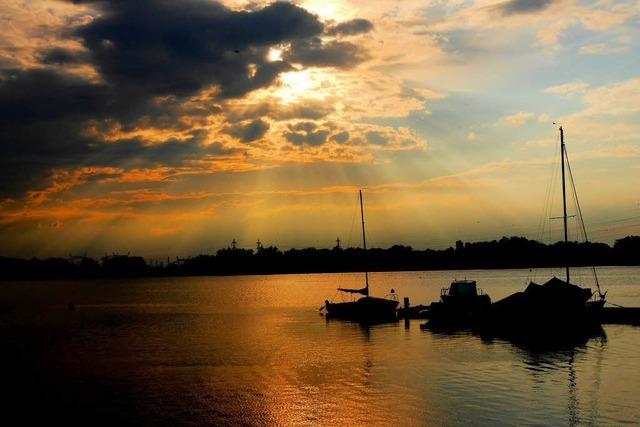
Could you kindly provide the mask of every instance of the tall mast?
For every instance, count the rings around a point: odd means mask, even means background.
[[[359,190],[359,196],[361,215],[362,232],[363,244],[363,248],[366,254],[367,247],[366,245],[365,222],[364,216],[363,201],[362,190]],[[367,291],[367,296],[368,294],[369,289],[368,278],[368,273],[369,272],[365,271],[365,283]]]
[[[563,212],[564,234],[564,243],[568,243],[567,213],[566,198],[565,173],[565,150],[564,135],[562,125],[559,128],[560,133],[561,145],[561,162],[562,184],[563,206]],[[570,279],[570,273],[568,260],[568,256],[565,256],[566,263],[566,282],[569,283]],[[565,250],[566,252],[569,246],[565,245]]]

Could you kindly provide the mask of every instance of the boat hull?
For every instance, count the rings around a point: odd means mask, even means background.
[[[429,309],[430,326],[434,328],[471,327],[484,317],[490,309],[491,303],[490,298],[486,295],[480,295],[475,297],[460,301],[453,301],[444,299],[440,302],[432,303]]]
[[[592,294],[591,290],[579,287],[554,278],[543,285],[531,283],[524,292],[518,292],[491,305],[491,308],[481,320],[478,326],[483,332],[498,335],[546,338],[580,336],[591,334],[595,330],[600,330],[602,310],[605,300],[588,301]]]
[[[395,320],[397,317],[397,311],[398,301],[387,299],[367,296],[351,302],[346,302],[336,303],[326,302],[325,307],[330,317],[354,320]]]

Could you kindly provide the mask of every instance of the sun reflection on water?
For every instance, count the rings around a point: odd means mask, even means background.
[[[443,425],[475,423],[488,426],[504,420],[511,424],[613,424],[640,422],[636,348],[640,338],[640,328],[607,326],[605,339],[594,339],[571,348],[549,351],[521,346],[498,339],[486,340],[468,333],[448,334],[420,330],[418,321],[370,326],[324,319],[318,312],[318,306],[340,286],[353,287],[363,280],[360,274],[311,275],[169,278],[100,282],[2,283],[3,301],[11,302],[12,311],[0,313],[0,332],[7,333],[5,325],[13,325],[12,334],[28,349],[39,349],[27,355],[37,363],[37,371],[24,373],[26,362],[13,373],[13,365],[5,365],[4,376],[37,376],[52,403],[65,411],[73,401],[72,419],[97,411],[136,424],[165,424],[318,425]],[[440,289],[456,272],[441,272],[373,273],[375,283],[393,283],[400,295],[411,295],[413,303],[436,299]],[[493,296],[513,292],[526,270],[468,272]],[[638,269],[619,268],[612,272],[604,271],[602,279],[610,289],[630,290]],[[71,294],[77,307],[73,314],[65,310]]]

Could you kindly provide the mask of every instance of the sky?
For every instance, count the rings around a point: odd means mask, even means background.
[[[629,234],[640,234],[640,1],[521,0],[479,1],[306,0],[285,2],[189,0],[0,1],[0,256],[32,257],[129,253],[158,258],[212,253],[235,239],[241,247],[254,248],[257,240],[284,249],[294,247],[333,247],[337,236],[347,246],[359,246],[357,190],[364,190],[368,244],[380,247],[403,244],[419,248],[446,248],[457,240],[474,241],[518,235],[550,242],[561,239],[560,224],[545,218],[560,215],[559,138],[556,122],[563,125],[571,166],[590,239],[610,243]]]

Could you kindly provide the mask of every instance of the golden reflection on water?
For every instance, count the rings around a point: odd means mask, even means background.
[[[255,355],[254,363],[244,366],[241,374],[235,369],[216,373],[223,376],[230,375],[231,379],[225,382],[227,387],[251,390],[247,395],[247,421],[256,420],[272,425],[307,425],[311,424],[342,425],[385,424],[391,422],[403,423],[410,421],[411,415],[404,416],[399,410],[403,405],[404,396],[399,388],[392,394],[386,386],[394,383],[389,377],[388,363],[395,358],[395,349],[389,349],[382,354],[379,347],[382,335],[395,334],[401,331],[398,324],[368,327],[353,323],[326,320],[315,315],[312,324],[306,316],[298,313],[290,316],[267,315],[251,328],[250,339],[241,341],[246,345],[242,352]],[[239,328],[239,333],[247,333],[248,328]],[[235,336],[234,341],[242,338]]]
[[[108,418],[145,424],[344,425],[436,425],[551,424],[555,425],[640,423],[640,361],[637,350],[640,341],[640,328],[607,325],[604,335],[572,347],[540,350],[499,340],[484,340],[466,333],[438,334],[420,330],[418,320],[371,326],[326,319],[317,312],[323,301],[334,293],[336,285],[351,287],[360,283],[361,275],[304,275],[253,277],[160,279],[91,282],[3,283],[0,299],[3,337],[8,331],[29,357],[50,403],[77,417],[98,411]],[[414,303],[424,303],[436,297],[454,273],[450,272],[373,274],[371,287],[379,295],[392,285],[401,296],[409,295]],[[513,277],[528,272],[473,272],[473,276],[490,295],[520,290]],[[632,294],[639,285],[637,271],[620,269],[610,277],[621,277],[621,283],[609,281],[610,294]],[[77,307],[74,313],[65,310],[71,295]],[[15,369],[4,369],[10,377]]]

